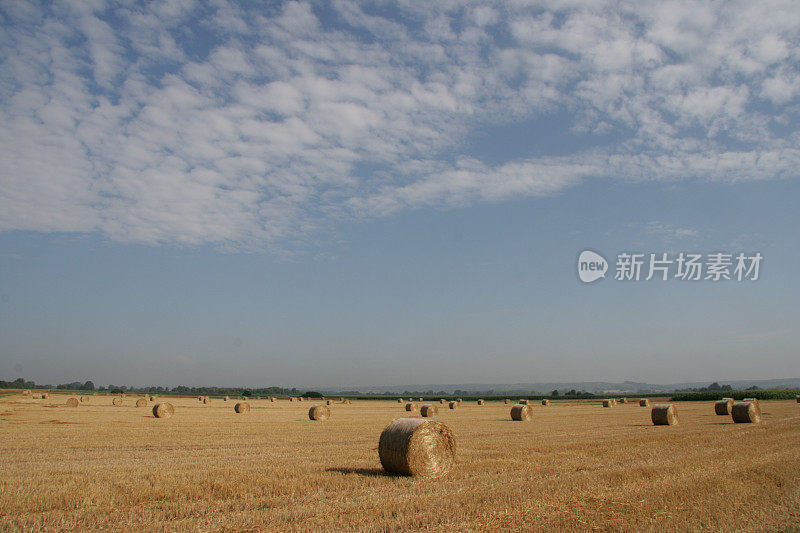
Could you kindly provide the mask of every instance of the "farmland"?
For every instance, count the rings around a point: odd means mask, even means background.
[[[536,530],[702,530],[725,531],[788,530],[800,528],[800,405],[793,401],[761,401],[764,419],[760,425],[733,424],[730,417],[715,416],[712,402],[677,402],[678,426],[653,427],[649,410],[634,402],[603,409],[597,401],[552,401],[550,406],[533,405],[533,422],[511,422],[509,405],[493,401],[481,407],[470,401],[455,411],[441,405],[436,419],[450,426],[457,442],[456,466],[445,478],[421,479],[385,475],[378,460],[377,448],[380,431],[394,418],[417,415],[395,401],[367,401],[333,405],[331,418],[321,422],[308,420],[309,402],[250,400],[250,412],[234,414],[234,400],[214,399],[206,405],[193,398],[165,398],[176,406],[173,418],[155,419],[149,407],[135,408],[136,397],[128,395],[121,406],[112,406],[112,397],[97,395],[73,409],[65,406],[67,395],[53,394],[47,399],[32,399],[17,393],[0,397],[0,530],[84,530],[88,529],[241,531],[336,530],[401,531],[420,529],[435,531]]]

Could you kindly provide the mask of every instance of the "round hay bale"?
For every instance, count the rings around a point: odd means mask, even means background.
[[[150,396],[149,400],[152,402],[153,401],[155,401],[156,397],[154,396]]]
[[[203,404],[206,405],[211,403],[211,399],[206,397],[206,398],[203,399]]]
[[[329,418],[331,413],[330,408],[326,405],[317,405],[311,407],[308,414],[310,420],[314,420],[323,421]]]
[[[301,396],[301,397],[298,398],[298,401],[301,402],[305,401],[305,398]]]
[[[531,406],[526,404],[517,404],[512,407],[511,412],[511,419],[515,421],[531,421],[533,417],[533,410]]]
[[[67,399],[66,404],[69,407],[78,407],[79,403],[77,398],[72,397]]]
[[[41,395],[39,394],[34,394],[30,397],[32,397],[32,399],[41,399]]]
[[[446,404],[447,402],[447,400],[445,399],[440,399],[439,402],[441,404]]]
[[[624,404],[628,403],[627,402],[627,398],[623,398],[625,397],[619,399],[619,403]]]
[[[291,397],[289,399],[290,403],[293,403],[297,401],[297,398]]]
[[[522,399],[518,401],[519,405],[528,405],[529,403],[530,402],[526,399]]]
[[[162,402],[153,406],[153,410],[152,410],[154,417],[159,418],[168,418],[172,417],[174,413],[174,409],[173,405],[167,402]]]
[[[344,404],[348,404],[348,405],[352,403],[353,402],[349,399],[344,399],[342,403]]]
[[[273,403],[277,401],[275,397],[271,397],[270,400],[271,403]]]
[[[548,406],[550,405],[550,401],[546,399],[543,399],[541,402],[542,405],[544,406]]]
[[[504,400],[504,404],[508,404],[507,405],[511,403],[511,400],[507,398],[505,399]]]
[[[198,396],[198,398],[197,398],[199,402],[202,402],[203,401],[203,397],[202,396]]]
[[[453,410],[457,409],[460,405],[457,401],[451,401],[449,404],[449,409]]]
[[[326,400],[326,405],[328,406],[332,406],[334,405],[334,401],[332,400]]]
[[[148,403],[146,399],[142,398],[141,398],[136,401],[136,407],[146,407]]]
[[[32,394],[31,390],[26,390],[28,389],[24,390],[23,389],[22,394],[24,396],[31,396]]]
[[[89,401],[89,397],[87,396],[81,396],[80,398],[80,402],[83,403],[87,403]]]
[[[401,418],[393,421],[381,433],[378,450],[381,464],[387,472],[418,477],[439,477],[445,475],[453,467],[455,460],[455,439],[450,429],[441,422],[421,419]]]
[[[484,405],[484,403],[485,403],[483,399],[479,399],[478,401],[477,399],[477,405]]]
[[[613,406],[614,404],[613,400],[609,399],[604,399],[602,402],[602,406],[605,408],[609,408]]]
[[[731,412],[732,418],[735,423],[760,423],[761,419],[761,409],[757,402],[749,401],[744,401],[740,402],[734,402]]]
[[[639,400],[639,406],[642,407],[649,407],[650,405],[650,400],[646,398],[643,398]]]
[[[796,396],[796,399],[797,403],[800,403],[800,395]]]
[[[651,420],[654,425],[677,425],[678,423],[677,412],[675,408],[672,404],[657,404],[652,407],[651,414]]]
[[[422,398],[421,396],[419,399],[419,402],[423,402],[424,400],[423,396]]]
[[[49,394],[45,393],[41,395],[42,399],[47,399],[49,398]]]
[[[226,395],[223,399],[224,403],[225,402],[229,401],[230,398],[227,396]]]
[[[460,404],[463,403],[463,399],[462,398],[458,398],[456,401]]]
[[[404,399],[402,398],[398,398],[397,401],[397,403],[403,403],[404,401]]]
[[[123,405],[123,401],[122,397],[114,397],[112,401],[112,405],[116,406],[120,406]]]
[[[715,402],[714,407],[716,415],[722,416],[726,416],[730,415],[733,407],[734,401],[733,399],[723,399]]]
[[[426,404],[421,407],[420,412],[422,417],[429,418],[435,416],[438,412],[438,407],[430,404]]]
[[[417,410],[417,407],[415,403],[413,402],[407,402],[405,406],[405,410],[409,412],[412,412]]]
[[[237,402],[234,407],[234,411],[237,413],[246,413],[250,411],[250,407],[249,403],[245,402]]]

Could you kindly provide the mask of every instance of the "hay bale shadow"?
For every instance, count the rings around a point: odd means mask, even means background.
[[[387,472],[381,468],[364,468],[342,467],[331,467],[324,470],[327,472],[337,472],[343,474],[354,474],[366,477],[406,477],[404,476],[400,476]]]

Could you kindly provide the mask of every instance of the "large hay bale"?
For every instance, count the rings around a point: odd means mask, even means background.
[[[544,406],[548,406],[550,405],[550,401],[546,399],[543,399],[541,402],[542,405]]]
[[[409,412],[412,412],[417,410],[417,407],[415,403],[413,402],[407,402],[405,406],[405,410]]]
[[[380,462],[387,472],[404,475],[423,477],[437,477],[445,475],[453,466],[455,459],[455,439],[450,429],[441,422],[421,419],[401,418],[395,420],[386,427],[381,434],[378,447]]]
[[[203,399],[203,404],[206,405],[211,403],[211,399],[207,397]]]
[[[136,407],[146,407],[148,403],[146,399],[142,398],[139,398],[136,402]]]
[[[426,418],[430,418],[434,416],[438,413],[438,408],[434,405],[429,404],[425,404],[420,408],[420,412],[421,416]]]
[[[250,411],[250,407],[249,403],[245,402],[237,402],[234,407],[234,411],[237,413],[246,413]]]
[[[397,403],[403,403],[404,401],[404,399],[402,398],[398,398],[397,401]]]
[[[620,404],[626,404],[627,402],[627,398],[623,397],[618,400]]]
[[[155,401],[156,397],[154,396],[150,396],[149,400],[152,402],[153,401]]]
[[[484,405],[485,403],[483,399],[478,399],[477,401],[477,405]]]
[[[202,402],[203,401],[203,397],[202,396],[198,396],[197,398],[199,402]]]
[[[614,404],[613,400],[609,399],[605,399],[603,400],[602,401],[602,406],[605,408],[609,408],[613,406]]]
[[[348,404],[348,405],[352,403],[353,402],[349,399],[345,399],[341,402],[344,404]]]
[[[26,390],[28,389],[24,390],[23,389],[22,394],[24,396],[31,396],[32,394],[31,390]]]
[[[334,401],[332,400],[326,400],[326,405],[328,406],[332,406],[334,405]]]
[[[442,404],[446,404],[447,402],[447,400],[443,398],[439,400],[439,403]]]
[[[796,399],[797,403],[800,403],[800,395],[796,396]]]
[[[79,403],[77,398],[72,397],[67,399],[66,404],[69,407],[76,407],[80,404]]]
[[[162,402],[153,406],[153,410],[152,410],[154,417],[159,418],[168,418],[172,417],[174,413],[174,409],[173,405],[167,402]]]
[[[505,399],[504,400],[504,404],[510,404],[511,402],[511,400],[507,398]]]
[[[289,399],[290,403],[296,402],[297,400],[298,399],[294,397],[290,397]]]
[[[639,400],[639,406],[642,407],[649,407],[650,405],[650,400],[647,398],[643,398]]]
[[[458,398],[456,401],[460,404],[463,403],[463,399],[462,398]]]
[[[89,402],[89,399],[91,399],[87,396],[82,396],[80,397],[80,401],[81,403],[85,403]]]
[[[651,411],[651,420],[654,425],[677,425],[678,423],[677,412],[675,408],[672,404],[655,404]]]
[[[716,415],[725,416],[730,415],[733,407],[734,401],[733,399],[723,399],[715,402],[714,407]]]
[[[305,397],[302,397],[302,396],[298,398],[298,401],[301,402],[305,401]]]
[[[44,393],[41,395],[42,399],[47,399],[49,398],[49,394],[45,393]]]
[[[529,400],[525,399],[521,399],[520,401],[519,399],[519,404],[522,405],[527,405],[529,404]]]
[[[330,408],[326,405],[317,405],[311,407],[308,414],[310,420],[315,420],[322,421],[328,419],[330,416],[331,412]]]
[[[228,400],[230,399],[229,396],[225,396],[223,399],[224,402],[230,401]]]
[[[731,414],[732,418],[735,423],[760,423],[761,419],[761,410],[759,405],[757,402],[749,401],[744,401],[740,402],[735,402],[732,407]]]
[[[422,398],[421,396],[419,399],[419,402],[423,402],[424,400],[423,396]]]
[[[112,401],[112,405],[116,406],[120,406],[123,405],[123,401],[122,397],[114,397]]]
[[[533,411],[532,406],[525,404],[518,404],[513,406],[510,413],[511,415],[511,419],[515,421],[531,421],[533,417]]]
[[[278,400],[274,397],[270,397],[270,402],[273,403],[277,401]]]
[[[453,410],[458,408],[461,405],[456,401],[451,401],[449,404],[449,409]]]

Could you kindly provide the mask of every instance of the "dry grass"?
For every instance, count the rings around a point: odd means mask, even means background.
[[[761,401],[761,424],[734,424],[730,418],[715,416],[713,402],[679,402],[680,426],[652,426],[649,410],[630,404],[604,410],[595,403],[554,401],[549,407],[534,406],[534,422],[522,424],[510,421],[508,404],[493,401],[440,412],[437,420],[451,428],[457,442],[455,466],[446,477],[429,480],[384,475],[377,453],[379,434],[393,419],[416,415],[394,401],[363,401],[341,410],[323,424],[309,421],[307,404],[258,402],[247,416],[238,416],[222,401],[205,407],[195,399],[159,398],[175,405],[175,416],[162,420],[130,403],[114,408],[108,398],[70,409],[65,406],[67,395],[53,393],[47,402],[15,395],[0,398],[0,458],[0,530],[293,531],[575,531],[794,531],[800,527],[800,406],[794,401]]]

